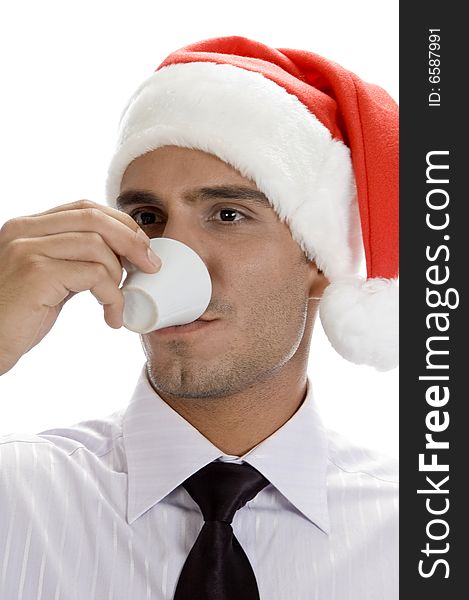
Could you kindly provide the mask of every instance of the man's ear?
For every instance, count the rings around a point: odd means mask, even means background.
[[[315,261],[309,261],[310,276],[309,299],[313,299],[320,300],[322,296],[324,291],[329,284],[329,281],[321,270],[317,268]]]

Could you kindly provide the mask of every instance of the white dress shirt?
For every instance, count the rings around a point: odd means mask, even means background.
[[[359,448],[323,428],[314,405],[310,379],[306,398],[297,411],[280,429],[241,457],[225,455],[159,397],[148,381],[144,365],[129,405],[109,416],[35,434],[13,434],[0,437],[0,600],[172,600],[184,562],[204,523],[199,507],[180,484],[212,460],[247,462],[263,474],[271,483],[234,515],[232,527],[256,574],[261,600],[398,600],[398,493],[396,461]]]

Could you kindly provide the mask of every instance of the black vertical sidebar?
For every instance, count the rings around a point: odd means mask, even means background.
[[[468,132],[469,55],[467,22],[462,14],[464,3],[428,1],[424,3],[400,3],[400,221],[401,241],[400,264],[400,416],[400,460],[401,482],[400,505],[400,597],[404,600],[416,598],[453,600],[468,596],[466,581],[469,576],[468,526],[469,516],[469,432],[466,406],[469,402],[468,382],[464,379],[469,370],[467,293],[469,270],[469,195],[464,182],[469,172]]]

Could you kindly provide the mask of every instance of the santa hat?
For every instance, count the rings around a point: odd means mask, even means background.
[[[309,51],[271,47],[243,37],[231,36],[204,40],[184,47],[170,54],[138,88],[130,99],[121,116],[117,146],[109,168],[106,186],[106,202],[114,208],[123,174],[132,160],[165,144],[198,149],[217,156],[254,182],[267,197],[280,219],[288,225],[292,235],[309,259],[314,261],[330,282],[320,303],[320,315],[324,330],[335,349],[348,360],[386,370],[398,365],[398,106],[381,87],[366,82],[336,63]],[[363,250],[366,259],[367,279],[361,278],[358,273]]]

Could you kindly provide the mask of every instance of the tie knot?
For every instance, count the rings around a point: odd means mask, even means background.
[[[205,521],[222,521],[230,524],[237,510],[243,507],[247,502],[255,497],[269,482],[260,472],[247,463],[238,464],[219,461],[214,461],[202,468],[186,480],[183,485],[200,508]]]

